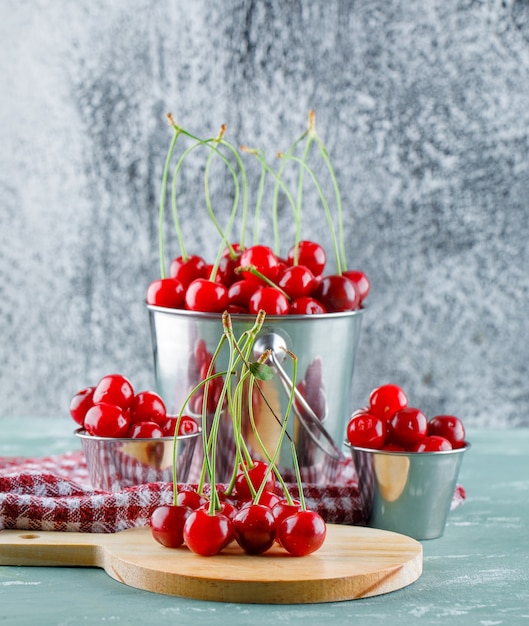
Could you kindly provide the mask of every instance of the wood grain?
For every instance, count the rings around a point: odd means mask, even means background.
[[[219,555],[212,557],[198,557],[184,547],[174,550],[165,548],[154,541],[148,528],[133,529],[114,534],[94,534],[5,530],[0,532],[0,565],[101,567],[114,579],[132,587],[158,593],[205,600],[242,603],[297,604],[349,600],[378,595],[397,590],[416,581],[422,573],[422,545],[417,541],[396,533],[361,527],[329,525],[325,542],[319,551],[306,557],[292,557],[278,546],[259,556],[248,556],[234,543]]]

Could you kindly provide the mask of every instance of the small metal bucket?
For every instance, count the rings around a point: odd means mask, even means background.
[[[147,439],[131,438],[114,438],[91,436],[82,428],[75,431],[75,435],[80,438],[91,482],[94,489],[116,492],[128,487],[154,482],[173,482],[173,466],[174,438],[168,437]],[[191,475],[198,440],[202,436],[199,432],[177,437],[177,481],[180,483],[195,479]]]
[[[346,443],[352,456],[358,476],[362,510],[369,527],[398,532],[418,540],[433,539],[443,535],[455,490],[463,456],[470,447],[468,443],[463,448],[437,452],[394,452],[359,448]]]
[[[292,381],[292,361],[287,358],[280,363],[276,358],[271,364],[278,374],[272,380],[259,382],[266,398],[266,403],[259,394],[254,394],[253,415],[261,441],[268,454],[274,454],[281,427],[274,415],[284,417],[289,400],[289,384],[295,383],[296,391],[295,412],[289,425],[288,434],[294,441],[303,480],[316,484],[335,484],[338,464],[344,459],[342,447],[346,421],[352,410],[351,387],[363,313],[362,309],[356,311],[321,315],[292,315],[267,317],[254,345],[262,338],[282,341],[284,346],[297,357],[297,381]],[[148,305],[157,389],[171,413],[179,413],[190,390],[200,381],[198,355],[204,352],[214,353],[223,334],[221,315],[170,309]],[[218,481],[228,481],[233,469],[234,445],[230,415],[224,415],[220,428],[216,472]],[[243,435],[255,458],[267,458],[252,431],[249,418],[247,414],[242,416]],[[277,466],[287,481],[293,466],[290,444],[285,437]],[[236,338],[254,326],[254,315],[232,315],[231,320]],[[222,350],[216,363],[217,373],[228,368],[228,347]]]

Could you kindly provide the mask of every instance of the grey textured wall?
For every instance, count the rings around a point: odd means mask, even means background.
[[[168,110],[189,130],[211,137],[225,121],[230,141],[263,148],[269,156],[285,148],[304,130],[309,109],[316,109],[318,128],[333,159],[344,198],[349,266],[365,269],[372,283],[359,351],[354,391],[360,405],[374,386],[390,381],[403,385],[413,402],[431,413],[454,412],[473,425],[529,425],[529,253],[529,4],[527,0],[285,1],[67,0],[0,0],[0,334],[0,415],[65,415],[71,394],[113,370],[127,374],[138,387],[153,387],[151,344],[143,300],[147,283],[158,275],[157,209],[162,168],[170,135],[164,116]],[[182,193],[188,248],[212,257],[217,247],[206,230],[189,221],[201,183],[190,167],[183,179]],[[303,235],[330,246],[317,200],[311,203],[309,191]]]

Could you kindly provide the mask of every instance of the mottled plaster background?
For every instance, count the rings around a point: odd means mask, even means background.
[[[412,403],[430,414],[448,412],[460,415],[468,425],[529,426],[529,2],[525,0],[287,1],[63,0],[0,0],[0,334],[0,415],[66,415],[72,393],[115,370],[127,375],[138,388],[154,387],[149,326],[143,301],[147,284],[158,275],[157,213],[163,164],[171,136],[164,117],[169,110],[185,128],[207,138],[226,122],[231,143],[262,148],[271,160],[305,130],[308,109],[316,109],[318,130],[330,153],[344,198],[348,266],[364,269],[372,282],[359,350],[353,392],[361,406],[374,386],[390,381],[403,385]],[[200,169],[204,162],[197,156],[190,160],[182,176],[180,201],[188,250],[212,258],[219,245],[205,221]],[[307,184],[303,237],[331,246],[318,198]],[[287,204],[282,205],[285,246],[293,232]],[[254,201],[258,168],[249,156],[247,162]],[[270,221],[263,215],[261,239],[270,242]],[[225,222],[229,203],[220,203],[218,211]],[[167,254],[179,254],[174,238]]]

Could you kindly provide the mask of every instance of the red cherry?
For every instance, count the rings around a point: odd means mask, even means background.
[[[275,519],[270,509],[266,506],[259,504],[249,504],[239,510],[233,519],[234,536],[237,542],[246,553],[251,554],[260,554],[266,551],[273,545],[276,534],[276,524]]]
[[[208,265],[202,257],[196,255],[192,255],[186,258],[180,256],[175,258],[171,263],[169,272],[171,277],[179,280],[185,290],[191,282],[199,278],[208,278]]]
[[[84,425],[84,419],[87,412],[93,405],[93,395],[95,388],[93,385],[77,392],[71,400],[69,408],[71,416],[75,422],[82,426]]]
[[[289,314],[296,314],[309,315],[324,314],[327,312],[324,306],[317,300],[311,297],[302,297],[294,300],[290,303]]]
[[[343,275],[330,275],[322,278],[314,292],[313,297],[321,302],[328,312],[334,312],[349,311],[357,309],[360,301],[358,292],[354,284]]]
[[[166,547],[171,548],[179,548],[183,543],[183,528],[187,519],[193,510],[188,507],[175,505],[163,505],[156,508],[151,515],[149,522],[152,536],[157,542]]]
[[[286,315],[289,311],[289,302],[285,295],[275,288],[266,286],[260,288],[251,296],[248,307],[250,313],[257,314],[260,310],[264,310],[267,315]]]
[[[297,512],[302,510],[300,501],[294,499],[291,504],[285,499],[281,499],[272,509],[272,513],[276,521],[276,527],[279,527],[280,523],[286,518],[291,516]]]
[[[268,464],[263,461],[254,461],[252,466],[247,469],[250,482],[256,492],[258,491],[265,477],[265,475],[268,469]],[[242,500],[249,500],[253,498],[253,495],[245,475],[242,469],[239,469],[235,482],[235,486],[238,497]],[[265,490],[274,492],[275,487],[275,475],[270,471],[266,480]]]
[[[131,423],[135,423],[145,421],[153,421],[163,425],[166,418],[166,407],[161,397],[156,393],[152,391],[139,391],[134,397],[130,406],[130,417]]]
[[[390,419],[396,411],[405,408],[408,404],[408,400],[406,395],[402,388],[394,384],[385,384],[373,390],[370,395],[369,402],[369,413],[386,419]]]
[[[413,448],[413,446],[427,435],[428,421],[423,412],[416,408],[412,407],[406,407],[396,412],[388,422],[388,430],[391,440],[403,446],[407,449]]]
[[[259,284],[258,282],[244,279],[235,282],[229,287],[228,294],[228,300],[230,304],[241,307],[248,310],[249,301],[253,294],[260,288]]]
[[[326,535],[326,524],[322,517],[317,513],[313,511],[306,510],[300,511],[284,519],[279,525],[277,530],[279,541],[284,548],[291,554],[295,556],[304,556],[312,553],[317,550],[323,545]]]
[[[326,261],[326,255],[322,246],[314,242],[308,241],[299,241],[297,264],[307,266],[315,277],[322,275]],[[287,261],[289,265],[295,265],[295,255],[296,247],[295,245],[288,251]]]
[[[123,376],[119,374],[111,374],[103,377],[99,382],[94,390],[93,399],[94,404],[104,402],[118,406],[124,409],[129,407],[134,397],[134,390],[132,384]]]
[[[177,492],[177,503],[178,505],[187,507],[193,510],[197,509],[201,507],[205,504],[209,502],[207,498],[191,488],[181,490]]]
[[[277,283],[280,288],[293,300],[303,297],[307,297],[311,295],[315,287],[316,281],[310,269],[303,265],[289,266],[285,269]]]
[[[191,282],[186,291],[185,300],[186,308],[191,311],[210,312],[214,312],[219,313],[224,311],[228,304],[228,289],[223,285],[204,278],[200,278]]]
[[[430,419],[428,426],[428,434],[441,436],[449,440],[454,449],[458,449],[465,446],[465,429],[462,422],[458,417],[450,415],[439,415]]]
[[[130,438],[139,438],[143,439],[150,438],[161,438],[165,436],[164,432],[159,424],[155,422],[151,421],[144,421],[142,422],[138,422],[131,425],[129,427],[127,435]]]
[[[247,248],[242,252],[239,263],[241,268],[248,267],[254,267],[258,272],[274,283],[279,273],[279,262],[272,249],[267,246],[258,244]],[[261,279],[248,271],[243,271],[242,275],[248,280],[256,281],[262,284]]]
[[[129,426],[129,418],[119,406],[102,402],[90,408],[86,414],[84,422],[84,426],[88,434],[95,436],[119,438],[126,436]]]
[[[344,277],[345,276],[355,284],[357,291],[359,295],[359,304],[362,304],[365,299],[369,293],[370,289],[370,282],[365,273],[359,270],[348,270],[343,272]]]
[[[166,278],[153,281],[147,289],[146,300],[148,304],[162,307],[180,309],[184,307],[185,290],[181,282],[174,278]]]
[[[239,244],[232,244],[233,255],[228,248],[225,249],[219,263],[218,272],[218,278],[227,288],[240,279],[240,278],[235,269],[239,266],[241,253]]]
[[[187,519],[184,526],[183,533],[184,541],[191,551],[202,556],[212,556],[219,553],[230,542],[233,537],[233,526],[231,520],[226,516],[221,513],[209,514],[205,509],[195,509]]]
[[[239,510],[236,505],[228,501],[220,501],[220,508],[216,512],[223,514],[232,522]],[[210,505],[209,501],[197,508],[208,511]]]
[[[366,413],[360,413],[351,418],[348,423],[346,431],[348,441],[351,445],[364,448],[377,449],[381,449],[384,445],[386,438],[386,421],[382,418]]]
[[[448,451],[453,449],[451,444],[449,440],[443,437],[435,435],[430,435],[420,440],[413,448],[413,452],[429,452]]]

